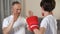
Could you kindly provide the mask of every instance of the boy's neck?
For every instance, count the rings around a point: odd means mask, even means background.
[[[45,12],[44,16],[53,15],[53,13],[51,12]]]

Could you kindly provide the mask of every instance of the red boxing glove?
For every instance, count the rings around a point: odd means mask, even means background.
[[[38,17],[36,16],[32,16],[30,18],[29,16],[26,20],[29,28],[32,32],[34,29],[38,29],[39,28],[38,23]]]

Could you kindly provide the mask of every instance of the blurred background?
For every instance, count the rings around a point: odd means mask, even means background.
[[[41,0],[0,0],[0,34],[2,34],[2,29],[1,28],[2,27],[2,22],[4,18],[8,17],[9,15],[11,15],[11,5],[13,1],[18,1],[22,3],[22,11],[21,14],[23,17],[26,17],[28,15],[28,11],[31,10],[34,13],[34,15],[38,16],[39,17],[39,21],[41,21],[40,19],[42,19],[43,18],[41,14],[41,7],[40,7],[40,2]],[[59,34],[60,31],[59,28],[60,29],[60,0],[55,0],[56,1],[56,6],[55,9],[53,10],[54,15],[56,18],[58,23],[57,25],[58,25],[58,34]],[[28,32],[26,31],[26,32]],[[28,34],[28,33],[27,33]],[[30,34],[31,34],[31,33]]]

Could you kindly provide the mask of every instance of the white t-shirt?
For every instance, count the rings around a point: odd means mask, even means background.
[[[12,30],[8,33],[11,34],[25,34],[25,29],[26,21],[23,17],[19,16],[17,20],[14,24]],[[2,26],[2,29],[6,27],[8,27],[9,23],[10,24],[13,17],[13,15],[10,16],[4,19]]]
[[[51,15],[49,15],[45,17],[42,21],[40,25],[40,27],[44,27],[46,29],[45,34],[57,34],[57,22],[55,18]]]

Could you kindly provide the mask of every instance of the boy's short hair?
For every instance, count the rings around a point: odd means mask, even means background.
[[[22,4],[20,2],[16,1],[15,0],[12,4],[13,7],[15,4]]]
[[[56,4],[55,1],[56,0],[42,0],[40,4],[41,8],[42,6],[44,10],[50,12],[54,9]]]

